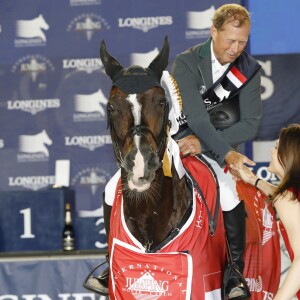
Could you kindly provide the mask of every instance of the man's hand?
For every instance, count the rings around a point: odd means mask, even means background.
[[[238,171],[231,167],[234,166],[235,168],[242,169],[244,165],[244,164],[251,165],[249,166],[254,166],[257,164],[244,155],[236,151],[231,150],[226,154],[225,159],[226,162],[229,167],[229,170],[232,175],[237,179],[242,179]]]
[[[177,141],[180,151],[182,154],[182,156],[185,156],[189,155],[194,156],[201,153],[201,145],[199,140],[195,135],[191,135],[179,140],[177,140]]]

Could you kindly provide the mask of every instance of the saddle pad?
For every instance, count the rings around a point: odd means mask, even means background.
[[[146,253],[135,247],[129,245],[117,239],[114,238],[110,261],[111,274],[115,274],[112,280],[112,292],[114,294],[109,296],[113,299],[144,299],[151,300],[158,299],[187,300],[191,299],[191,290],[193,267],[192,259],[191,255],[182,252],[162,253]]]

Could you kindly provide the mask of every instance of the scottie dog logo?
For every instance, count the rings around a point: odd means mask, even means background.
[[[44,42],[46,41],[46,37],[43,31],[44,30],[48,30],[49,26],[46,22],[42,14],[41,16],[41,13],[38,17],[31,20],[18,20],[16,23],[16,33],[17,37],[24,38],[39,38]]]
[[[77,112],[88,113],[95,112],[99,112],[100,115],[104,117],[105,115],[105,111],[104,107],[106,107],[108,101],[101,89],[94,93],[85,95],[86,94],[79,94],[75,95],[75,109]]]
[[[47,145],[51,145],[52,141],[45,130],[43,130],[43,131],[35,135],[23,135],[19,136],[19,150],[20,152],[29,153],[44,153],[46,157],[49,157],[49,152],[45,144]]]

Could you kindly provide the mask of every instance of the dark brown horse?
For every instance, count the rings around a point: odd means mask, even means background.
[[[216,203],[217,196],[216,181],[208,167],[196,158],[192,157],[183,159],[184,165],[177,167],[167,156],[170,124],[169,115],[171,104],[160,82],[162,75],[168,64],[169,45],[166,37],[164,45],[155,59],[145,68],[138,66],[123,68],[117,60],[107,52],[105,44],[102,40],[100,55],[106,72],[113,82],[107,107],[108,121],[112,139],[114,152],[121,171],[121,175],[112,212],[109,242],[110,264],[110,297],[118,299],[156,299],[160,297],[171,297],[171,299],[188,299],[192,294],[194,299],[203,299],[206,293],[220,293],[222,274],[225,257],[224,229],[220,212]],[[185,170],[185,176],[180,175],[178,168]],[[190,172],[198,175],[198,180],[194,180]],[[193,169],[188,172],[186,167]],[[136,298],[137,293],[141,298]]]

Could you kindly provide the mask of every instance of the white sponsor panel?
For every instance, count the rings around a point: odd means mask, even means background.
[[[262,74],[261,79],[262,92],[261,95],[262,100],[273,99],[270,97],[272,97],[275,91],[275,86],[272,80],[271,81],[272,71],[272,61],[270,60],[264,61],[258,60],[259,64],[262,66],[262,70],[264,74]]]
[[[254,141],[252,145],[253,145],[253,160],[256,162],[270,162],[271,155],[271,151],[274,147],[276,143],[276,140],[271,140],[273,141]]]
[[[215,7],[212,5],[209,9],[202,11],[188,11],[187,14],[187,28],[192,29],[206,29],[211,27],[212,23],[213,16],[215,12]]]
[[[185,33],[186,39],[206,39],[210,37],[210,28],[212,24],[212,19],[215,11],[215,7],[211,6],[210,8],[202,11],[188,11],[187,14],[187,29]]]
[[[157,47],[152,50],[146,53],[132,53],[131,56],[131,64],[134,65],[139,65],[143,67],[147,67],[158,54],[159,52],[158,48]]]

